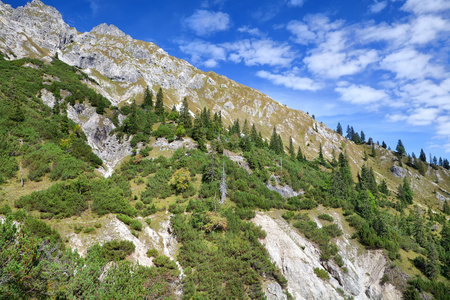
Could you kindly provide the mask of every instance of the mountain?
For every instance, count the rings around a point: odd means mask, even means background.
[[[179,259],[178,268],[186,275],[183,285],[186,295],[195,281],[195,289],[207,291],[193,267],[212,268],[201,256],[219,260],[215,249],[242,259],[239,264],[254,260],[245,272],[245,288],[241,291],[238,283],[229,278],[222,284],[239,295],[258,298],[262,289],[268,299],[288,299],[289,293],[296,299],[337,299],[347,297],[362,299],[399,299],[401,292],[408,292],[406,278],[421,274],[418,257],[427,258],[424,269],[431,267],[430,246],[417,238],[416,230],[404,225],[418,215],[425,232],[440,232],[425,240],[439,246],[448,217],[442,217],[443,204],[450,199],[450,173],[447,169],[395,154],[376,143],[354,143],[303,112],[286,107],[260,92],[212,72],[203,72],[185,61],[171,56],[155,44],[135,40],[113,25],[102,24],[83,34],[66,24],[57,10],[36,0],[16,9],[0,1],[0,49],[5,59],[5,69],[20,63],[19,70],[33,69],[43,85],[25,88],[22,77],[7,86],[19,85],[28,101],[40,102],[51,108],[39,107],[43,115],[62,113],[81,128],[87,143],[104,164],[96,170],[108,179],[98,178],[89,167],[98,167],[93,156],[81,162],[66,191],[67,177],[51,177],[60,160],[69,159],[57,146],[47,146],[58,154],[39,181],[34,181],[30,167],[20,163],[20,178],[29,176],[24,189],[13,178],[6,183],[4,198],[16,209],[24,208],[56,228],[68,245],[84,255],[97,243],[104,244],[116,239],[132,241],[137,248],[128,259],[146,266],[154,265],[146,253],[150,246],[174,260]],[[211,153],[215,152],[218,143],[226,145],[219,162],[199,150],[201,138],[187,137],[173,141],[159,128],[174,126],[179,120],[166,121],[152,112],[134,111],[133,104],[142,105],[147,86],[155,97],[161,89],[164,94],[164,105],[167,112],[175,106],[179,112],[186,96],[190,114],[200,116],[204,109],[222,116],[222,137],[215,132],[206,143]],[[245,120],[256,129],[267,142],[272,140],[274,126],[286,146],[291,136],[295,152],[300,147],[307,160],[298,161],[255,145],[246,147],[246,135],[226,133],[226,129],[235,125],[235,119],[243,126]],[[217,183],[205,179],[223,174],[221,163],[229,177],[229,192],[225,206],[218,213],[216,203]],[[153,131],[129,134],[124,129],[135,112],[138,118],[152,118]],[[67,204],[58,203],[61,193],[69,194],[76,185],[81,214],[72,212]],[[320,241],[324,228],[333,224],[339,225],[342,233]],[[4,155],[23,162],[35,152],[17,147],[19,155]],[[352,185],[347,199],[334,192],[344,186],[349,173]],[[384,181],[387,186],[386,195],[376,193],[365,185],[374,182],[379,185]],[[181,297],[181,281],[164,277],[163,281],[171,282],[174,296]],[[63,147],[61,142],[69,136],[56,136],[52,139],[40,137],[40,141]],[[441,281],[446,282],[445,250],[441,250]],[[34,115],[37,108],[29,103],[26,107],[26,121]],[[236,227],[249,236],[248,240],[234,239]],[[384,240],[388,233],[397,238],[393,246]],[[408,185],[415,195],[411,204],[405,195],[409,190]],[[188,185],[180,193],[174,179]],[[247,224],[257,224],[266,232],[266,236]],[[60,116],[46,122],[61,126]],[[166,262],[157,266],[165,269],[177,269]],[[225,232],[224,236],[207,235],[208,231]],[[248,250],[251,260],[239,251],[239,246]],[[189,240],[193,240],[204,247],[201,253],[194,245]],[[135,227],[123,216],[136,217]],[[11,131],[15,144],[21,136]],[[236,222],[229,209],[241,218]],[[400,227],[409,233],[396,234]],[[9,92],[5,91],[0,96],[6,100]],[[405,198],[409,208],[400,205]],[[332,249],[339,249],[340,260]],[[220,264],[223,269],[234,262]],[[247,209],[260,210],[253,215]],[[332,252],[326,260],[322,254]],[[277,268],[267,262],[268,256]],[[92,90],[78,93],[86,87]],[[187,168],[191,176],[183,175]],[[262,244],[255,242],[257,235]],[[46,202],[39,206],[36,201]]]

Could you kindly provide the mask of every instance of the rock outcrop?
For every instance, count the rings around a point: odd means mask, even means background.
[[[272,260],[282,271],[288,282],[288,290],[295,299],[342,299],[346,296],[358,299],[401,299],[401,293],[390,283],[380,284],[385,271],[387,260],[381,250],[359,253],[360,249],[349,241],[345,235],[336,242],[348,272],[346,273],[332,261],[320,262],[320,253],[317,247],[301,235],[283,219],[273,218],[263,213],[258,213],[252,221],[267,232],[267,237],[261,241],[268,251]],[[320,279],[314,272],[314,268],[325,269],[329,272],[331,277],[328,281]],[[275,300],[284,298],[271,298]]]

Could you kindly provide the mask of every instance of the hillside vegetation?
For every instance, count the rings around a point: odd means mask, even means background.
[[[207,106],[193,118],[186,98],[181,107],[168,110],[164,104],[164,90],[160,88],[154,99],[151,92],[147,91],[141,101],[115,107],[85,84],[89,77],[55,58],[49,65],[38,60],[24,59],[13,61],[0,60],[2,83],[0,97],[0,150],[1,194],[0,213],[5,216],[0,227],[0,293],[12,299],[37,298],[125,298],[171,299],[177,297],[176,286],[182,285],[182,299],[264,299],[262,284],[267,281],[275,281],[286,291],[287,282],[278,268],[271,262],[268,252],[259,241],[267,234],[250,221],[255,215],[255,211],[279,210],[283,217],[320,248],[320,260],[333,260],[345,272],[346,267],[334,241],[342,232],[330,215],[319,215],[320,219],[331,223],[319,228],[308,212],[318,207],[339,208],[355,232],[353,238],[369,249],[384,249],[392,263],[401,265],[407,259],[402,253],[409,253],[419,276],[410,279],[403,291],[405,299],[417,299],[423,295],[432,296],[436,299],[448,299],[450,274],[450,230],[448,201],[425,208],[426,196],[416,200],[420,190],[412,185],[409,177],[387,181],[374,172],[378,159],[383,154],[394,156],[392,152],[373,144],[351,145],[351,149],[362,151],[373,146],[374,151],[357,172],[349,162],[354,159],[344,148],[327,159],[320,146],[317,156],[305,158],[303,147],[294,147],[292,140],[283,140],[276,128],[271,128],[271,136],[265,136],[246,120],[235,119],[226,126],[221,113],[213,113]],[[179,278],[178,266],[167,257],[149,249],[148,256],[152,258],[154,267],[146,267],[133,264],[125,259],[135,250],[133,242],[115,241],[91,247],[84,258],[66,247],[66,237],[62,237],[49,226],[58,220],[73,220],[85,214],[98,218],[106,214],[115,214],[138,236],[143,227],[138,218],[146,219],[166,210],[170,211],[173,233],[181,246],[176,257],[185,275]],[[77,103],[94,106],[98,113],[110,118],[117,128],[111,132],[123,140],[130,137],[134,155],[125,159],[110,178],[99,178],[94,169],[103,163],[92,151],[81,128],[67,118],[64,108]],[[163,156],[151,143],[157,138],[165,138],[169,142],[186,139],[195,141],[196,149],[180,148]],[[397,163],[414,175],[420,173],[417,160],[397,152]],[[51,109],[41,99],[43,89],[50,91],[56,100]],[[88,234],[101,228],[83,228],[74,228],[75,234]],[[37,191],[26,190],[33,182],[48,183]],[[20,196],[12,192],[21,179],[25,192]],[[443,167],[422,162],[425,167],[441,172],[446,172]],[[316,275],[326,280],[330,275],[323,270],[317,270]],[[294,192],[288,195],[278,192],[282,188],[290,188]],[[240,157],[239,164],[229,157]]]

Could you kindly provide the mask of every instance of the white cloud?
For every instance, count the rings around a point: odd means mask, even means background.
[[[370,6],[369,7],[369,11],[372,13],[378,13],[384,9],[387,5],[387,1],[383,1],[379,2],[375,0],[374,2],[375,3]]]
[[[364,70],[368,65],[377,61],[378,59],[377,51],[373,50],[362,50],[336,51],[333,49],[320,49],[314,51],[311,55],[305,58],[304,61],[310,71],[319,75],[330,78],[338,78],[342,76],[355,74]]]
[[[304,4],[305,0],[288,0],[288,4],[292,6],[296,6],[300,7],[304,5],[302,4]]]
[[[287,29],[296,37],[292,39],[297,43],[306,45],[307,44],[313,42],[317,39],[317,36],[313,31],[309,30],[309,29],[308,25],[302,22],[298,21],[292,21],[288,23],[287,28]]]
[[[211,44],[212,43],[201,41],[192,42],[180,45],[180,50],[187,54],[191,56],[191,61],[194,63],[199,63],[204,65],[207,67],[216,67],[219,61],[226,61],[227,52],[223,47]]]
[[[238,31],[242,33],[247,33],[254,36],[263,36],[263,33],[257,28],[252,28],[248,26],[244,26],[239,28],[238,27]]]
[[[446,0],[407,0],[405,4],[402,7],[403,10],[413,12],[417,14],[429,13],[438,12],[442,12],[450,9],[450,1]]]
[[[440,112],[440,110],[436,108],[418,108],[407,118],[407,122],[413,125],[429,125],[436,120]]]
[[[408,117],[406,115],[402,114],[390,114],[386,115],[387,120],[391,122],[396,122],[403,121],[407,120]]]
[[[316,83],[311,79],[309,78],[296,76],[294,73],[279,74],[275,74],[265,71],[258,71],[256,74],[258,77],[266,79],[270,81],[276,85],[281,85],[294,90],[305,90],[314,91],[320,89],[321,85]]]
[[[448,111],[450,112],[450,78],[448,78],[439,83],[436,83],[430,80],[415,81],[415,82],[407,84],[401,87],[401,91],[405,93],[404,97],[413,101],[414,104],[418,106],[435,106],[440,108],[441,112]]]
[[[341,94],[341,100],[354,104],[365,105],[374,104],[388,98],[388,96],[385,91],[375,89],[369,86],[353,84],[349,86],[344,86],[338,87],[334,90],[340,94]]]
[[[232,43],[224,44],[224,47],[228,49],[231,53],[229,56],[230,60],[236,63],[243,61],[247,66],[258,65],[264,65],[288,67],[290,66],[295,57],[295,53],[292,51],[290,46],[286,44],[278,44],[269,39],[253,40],[246,39]]]
[[[450,31],[450,22],[438,16],[432,15],[427,15],[423,16],[420,16],[412,22],[410,40],[411,43],[416,44],[425,44],[430,42],[436,39],[441,32]]]
[[[414,49],[410,48],[406,48],[386,56],[380,63],[381,68],[396,73],[396,78],[413,79],[428,77],[440,78],[445,74],[444,69],[440,66],[433,64],[429,61],[433,58],[432,55],[424,54],[418,52]]]
[[[229,29],[230,25],[230,18],[228,14],[221,12],[216,12],[205,10],[197,10],[194,14],[184,20],[187,26],[194,31],[197,35],[202,36],[207,36],[219,31],[223,31]]]
[[[99,4],[97,0],[88,0],[91,11],[93,15],[97,15],[95,14],[97,13],[99,8]]]

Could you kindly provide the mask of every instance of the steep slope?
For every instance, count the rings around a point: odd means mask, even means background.
[[[389,170],[395,163],[393,153],[376,145],[377,157],[364,161],[365,153],[370,153],[370,148],[356,145],[303,112],[291,109],[275,101],[257,90],[244,86],[213,72],[204,73],[186,62],[171,56],[154,44],[133,39],[113,25],[102,24],[85,33],[80,33],[66,24],[57,10],[44,4],[39,0],[34,0],[25,6],[14,9],[0,1],[0,50],[13,59],[24,57],[37,57],[50,61],[54,55],[58,55],[61,60],[85,71],[100,84],[86,83],[109,99],[113,105],[120,106],[135,100],[140,104],[145,87],[149,87],[154,93],[162,86],[166,95],[165,104],[167,111],[174,105],[180,106],[183,98],[187,97],[192,112],[196,114],[205,107],[210,108],[212,113],[221,111],[225,125],[231,125],[234,119],[248,120],[249,124],[254,124],[265,138],[269,138],[274,125],[286,143],[291,135],[296,149],[299,145],[308,159],[317,158],[321,145],[325,158],[332,160],[332,153],[346,152],[350,159],[350,164],[355,177],[362,165],[367,164],[375,169],[379,183],[384,177],[393,192],[402,181],[401,177],[393,176]],[[111,174],[113,168],[124,157],[132,153],[128,142],[120,143],[107,135],[114,127],[107,119],[90,114],[87,121],[81,123],[96,154],[102,158],[107,166],[106,174]],[[447,169],[433,170],[430,166],[425,179],[412,169],[404,172],[411,178],[412,186],[418,188],[417,194],[425,205],[431,205],[435,210],[450,194],[450,174]],[[69,117],[76,121],[80,120],[72,109]]]

